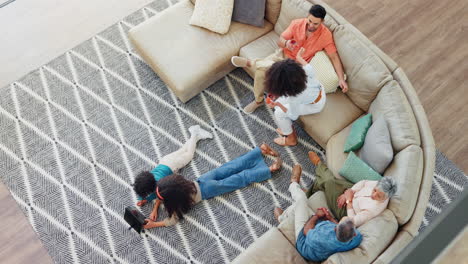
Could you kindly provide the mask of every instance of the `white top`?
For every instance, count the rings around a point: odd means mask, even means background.
[[[296,120],[299,116],[304,115],[316,113],[318,111],[312,110],[309,106],[317,99],[322,89],[322,97],[320,101],[315,104],[324,104],[325,98],[325,92],[321,84],[316,78],[316,74],[314,69],[311,64],[306,64],[303,68],[307,76],[306,89],[301,93],[295,96],[282,96],[277,99],[277,101],[284,105],[288,109],[287,113],[286,113],[291,120]],[[282,110],[278,107],[274,107],[280,110]]]
[[[347,215],[353,219],[354,224],[358,227],[375,217],[384,211],[387,206],[389,202],[388,198],[383,201],[377,201],[372,199],[371,197],[373,190],[377,185],[378,181],[362,180],[355,184],[351,189],[355,192],[353,197],[352,206],[354,208],[347,209]]]

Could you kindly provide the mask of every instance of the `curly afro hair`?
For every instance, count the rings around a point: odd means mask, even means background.
[[[161,179],[158,183],[158,188],[159,193],[163,198],[162,202],[163,202],[167,212],[170,216],[176,214],[179,219],[183,219],[183,214],[187,213],[194,203],[192,196],[197,192],[195,185],[192,181],[186,180],[182,175],[172,174]]]
[[[278,96],[295,96],[306,90],[307,76],[304,70],[300,64],[295,61],[291,59],[287,59],[280,61],[276,62],[267,70],[265,80],[265,90],[273,95]]]
[[[135,181],[133,185],[133,188],[137,195],[138,195],[144,199],[144,198],[155,191],[157,184],[157,183],[152,173],[148,171],[143,171],[136,176]]]

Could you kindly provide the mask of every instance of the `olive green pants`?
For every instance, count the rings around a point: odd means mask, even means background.
[[[338,197],[343,194],[345,190],[350,188],[354,185],[347,180],[335,178],[333,174],[323,162],[320,162],[317,166],[315,172],[316,179],[313,184],[307,192],[307,197],[309,197],[318,191],[323,191],[325,194],[327,204],[330,210],[337,219],[338,220],[347,215],[346,207],[338,208],[337,201]]]

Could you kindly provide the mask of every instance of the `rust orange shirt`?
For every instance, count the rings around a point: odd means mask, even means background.
[[[303,46],[306,50],[303,57],[308,63],[312,58],[317,51],[325,50],[328,55],[332,54],[337,51],[336,47],[334,43],[333,36],[330,30],[322,23],[317,30],[310,35],[309,38],[306,38],[306,32],[307,18],[293,20],[289,26],[281,35],[284,39],[289,40],[296,40],[296,48],[292,51],[284,47],[283,50],[284,54],[288,57],[295,60],[297,53]]]

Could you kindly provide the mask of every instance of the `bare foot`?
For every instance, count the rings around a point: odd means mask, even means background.
[[[262,152],[262,154],[266,155],[270,155],[275,157],[279,156],[279,153],[273,149],[267,144],[266,143],[262,143],[262,146],[261,144],[260,148]]]
[[[282,161],[280,157],[277,157],[275,161],[269,168],[271,172],[274,172],[280,170],[282,165]]]
[[[300,182],[300,178],[302,173],[302,167],[298,164],[296,164],[293,166],[291,178],[291,182],[295,182],[299,183]]]
[[[297,145],[297,136],[293,131],[293,133],[287,136],[281,136],[277,138],[274,139],[274,142],[279,145],[282,146],[293,146]]]
[[[283,210],[281,208],[277,207],[274,209],[274,215],[276,220],[279,222],[279,217],[283,214]]]
[[[309,158],[314,165],[316,166],[321,162],[320,158],[315,152],[311,151],[309,151],[308,154]]]

